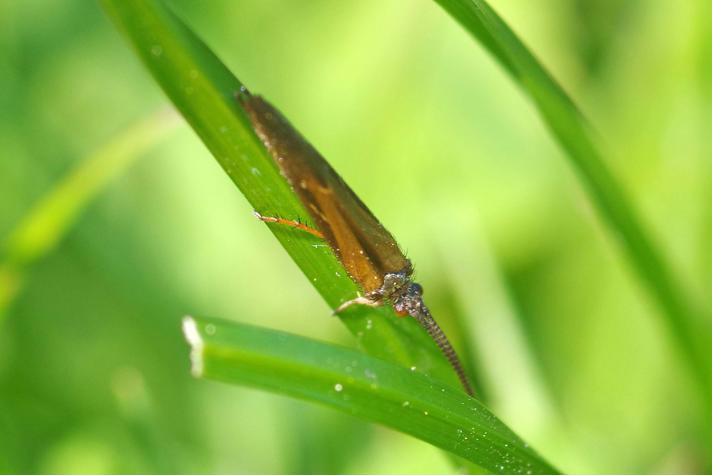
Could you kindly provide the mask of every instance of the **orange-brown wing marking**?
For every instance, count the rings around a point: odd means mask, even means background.
[[[281,172],[289,182],[333,250],[351,276],[367,293],[382,287],[384,273],[410,269],[410,263],[402,253],[391,235],[321,156],[289,123],[275,108],[258,96],[246,96],[241,99],[256,132],[272,155]]]
[[[344,218],[348,220],[358,240],[379,269],[381,273],[385,273],[405,271],[410,272],[410,263],[401,250],[393,237],[355,194],[335,172],[331,179],[338,182],[332,186],[335,193],[340,195],[336,201],[340,207]]]
[[[333,191],[314,181],[310,181],[306,189],[298,190],[298,194],[304,196],[310,212],[313,218],[324,234],[325,238],[353,280],[367,293],[379,289],[383,283],[383,276],[368,252],[362,245],[350,223],[342,213],[338,203],[334,201]]]

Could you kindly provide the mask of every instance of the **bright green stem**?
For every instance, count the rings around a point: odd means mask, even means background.
[[[192,348],[191,358],[194,376],[251,386],[325,405],[365,420],[382,424],[430,443],[495,473],[516,474],[553,474],[558,473],[491,413],[478,401],[464,394],[459,387],[446,385],[421,373],[364,354],[354,350],[276,331],[214,319],[187,317],[184,321],[184,333]]]

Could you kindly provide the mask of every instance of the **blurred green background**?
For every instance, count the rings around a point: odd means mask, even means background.
[[[705,461],[698,440],[700,410],[654,307],[589,204],[576,177],[528,101],[501,69],[433,2],[362,1],[356,2],[261,0],[193,2],[177,0],[170,3],[246,85],[278,105],[324,155],[398,239],[413,260],[431,308],[450,334],[455,313],[465,319],[470,332],[451,337],[472,342],[491,409],[561,470],[578,473],[699,473]],[[179,322],[184,314],[217,316],[351,345],[353,341],[262,223],[191,130],[180,123],[98,193],[50,254],[33,265],[0,324],[0,474],[229,474],[378,474],[453,473],[445,456],[427,444],[322,408],[247,389],[191,379]],[[712,292],[712,16],[709,1],[667,2],[660,0],[499,0],[491,2],[567,89],[597,127],[618,174],[685,283],[709,309]],[[96,150],[136,122],[168,107],[165,98],[95,2],[78,0],[31,0],[0,3],[0,237],[6,238],[39,199]]]

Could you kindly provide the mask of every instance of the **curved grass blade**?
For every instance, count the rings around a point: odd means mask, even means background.
[[[281,332],[213,319],[186,317],[183,326],[185,335],[192,348],[191,357],[194,376],[251,386],[325,405],[362,419],[379,423],[428,442],[495,473],[546,474],[558,473],[474,398],[468,397],[456,386],[449,386],[427,376],[347,348],[336,346]]]
[[[706,349],[709,342],[701,339],[705,332],[698,328],[703,321],[699,311],[690,300],[683,285],[671,270],[661,251],[657,248],[622,187],[606,166],[595,135],[589,124],[566,93],[508,26],[484,0],[434,0],[444,9],[488,50],[533,100],[547,126],[567,153],[592,200],[616,238],[618,238],[634,269],[662,310],[665,323],[677,347],[693,377],[704,394],[709,413],[712,414],[712,376]]]
[[[262,215],[285,217],[309,222],[308,214],[279,172],[273,160],[255,134],[243,109],[237,104],[236,95],[243,85],[186,25],[158,0],[102,0],[103,5],[164,91],[197,133],[222,167],[254,208]],[[375,309],[353,307],[339,316],[370,354],[409,366],[415,366],[446,381],[455,381],[449,366],[427,334],[412,319],[396,319],[392,310],[384,307]],[[277,238],[332,309],[356,295],[357,289],[326,244],[306,233],[278,226],[269,226]],[[245,223],[254,218],[245,215]]]
[[[41,199],[12,231],[2,245],[2,256],[0,260],[0,324],[10,303],[21,287],[25,270],[33,263],[50,253],[71,227],[85,206],[114,178],[176,127],[179,122],[177,115],[167,110],[163,110],[133,124],[96,150],[85,159]]]

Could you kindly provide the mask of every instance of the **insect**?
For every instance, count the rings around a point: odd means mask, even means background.
[[[399,316],[412,316],[431,336],[455,371],[465,391],[470,395],[474,393],[460,360],[450,342],[422,300],[422,287],[411,279],[413,268],[393,237],[320,154],[294,128],[281,113],[264,99],[243,89],[236,96],[246,112],[256,133],[274,159],[279,169],[308,211],[317,227],[313,229],[298,221],[255,214],[262,221],[290,226],[310,233],[326,241],[351,277],[363,291],[364,295],[345,302],[336,309],[337,313],[354,304],[363,304],[373,306],[390,304]]]

